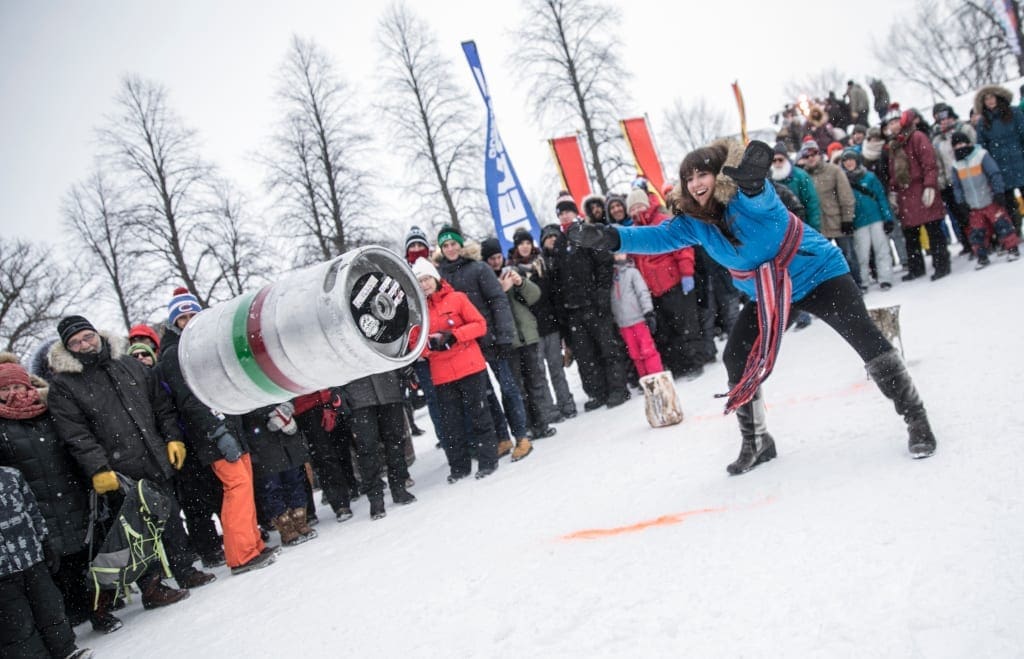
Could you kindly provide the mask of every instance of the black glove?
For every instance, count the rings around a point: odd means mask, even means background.
[[[852,235],[854,232],[853,221],[845,221],[841,223],[841,231],[843,235]]]
[[[892,221],[885,221],[883,224],[883,228],[886,235],[890,235],[894,229],[894,225]]]
[[[993,201],[998,204],[1003,208],[1009,211],[1010,207],[1005,192],[993,192]]]
[[[621,242],[616,228],[608,225],[598,224],[576,223],[568,230],[567,235],[569,241],[578,246],[603,251],[613,251],[619,249]]]
[[[448,330],[440,331],[437,336],[431,336],[428,340],[428,346],[433,351],[442,351],[450,349],[457,341],[456,337]]]
[[[644,314],[645,322],[652,336],[656,334],[657,326],[657,321],[655,311],[651,311]]]
[[[496,343],[493,347],[495,359],[498,360],[506,360],[512,357],[513,347],[511,344],[500,343]]]
[[[60,570],[60,556],[56,551],[48,538],[42,542],[43,546],[44,561],[50,573],[55,574]]]
[[[403,385],[410,390],[416,390],[419,388],[419,384],[414,367],[410,364],[399,370],[399,376]]]
[[[215,440],[218,449],[224,458],[229,462],[237,462],[240,458],[242,454],[242,448],[239,442],[227,429],[224,425],[219,425],[211,435],[211,439]]]
[[[769,173],[774,153],[773,148],[761,141],[755,140],[749,143],[738,167],[727,166],[722,168],[722,172],[734,180],[741,191],[748,196],[755,196],[763,191],[766,179]]]

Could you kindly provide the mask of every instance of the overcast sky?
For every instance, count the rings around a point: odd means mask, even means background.
[[[0,233],[61,243],[60,200],[71,184],[86,176],[96,149],[95,130],[113,110],[113,98],[124,73],[135,73],[166,86],[171,108],[199,135],[203,155],[239,184],[253,202],[253,210],[274,217],[262,195],[262,171],[251,159],[272,131],[279,107],[273,101],[277,74],[293,34],[314,39],[332,55],[339,71],[358,90],[355,103],[367,103],[376,89],[374,33],[384,3],[337,1],[311,2],[145,1],[43,2],[0,0],[0,163]],[[781,91],[786,82],[833,66],[861,81],[880,72],[871,52],[871,38],[884,38],[891,17],[909,10],[914,0],[863,0],[855,4],[788,1],[764,3],[635,1],[621,3],[624,18],[615,28],[622,43],[621,52],[629,77],[623,80],[623,117],[648,113],[656,133],[664,128],[663,114],[675,98],[702,97],[736,117],[729,83],[738,79],[744,92],[750,127],[762,126],[786,100]],[[433,25],[445,55],[454,62],[453,73],[483,118],[484,110],[460,48],[461,40],[476,40],[494,101],[498,125],[514,165],[529,193],[552,189],[553,166],[545,139],[554,136],[534,122],[528,111],[525,87],[517,82],[507,62],[515,44],[510,33],[523,16],[519,2],[423,1],[409,4]],[[379,155],[381,192],[393,191],[403,174],[401,165]],[[397,236],[411,223],[431,224],[429,219],[408,217],[409,204],[391,204]],[[553,199],[532,199],[541,224],[553,221]],[[388,141],[379,139],[375,149],[385,155]]]

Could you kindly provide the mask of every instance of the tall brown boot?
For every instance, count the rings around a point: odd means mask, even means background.
[[[114,604],[115,594],[113,590],[101,590],[99,595],[95,610],[90,615],[90,620],[93,630],[104,634],[108,634],[114,632],[122,627],[122,621],[111,613]]]
[[[290,515],[290,511],[286,511],[273,520],[274,526],[279,533],[282,545],[290,546],[298,543],[297,541],[300,536],[299,532],[297,531]]]
[[[318,537],[317,531],[310,526],[307,521],[307,512],[305,508],[295,508],[290,511],[290,517],[293,525],[293,529],[297,532],[302,539],[301,542]]]
[[[142,590],[142,604],[144,609],[151,609],[171,605],[189,597],[190,593],[187,589],[175,589],[165,585],[162,581],[159,575],[145,576],[146,582],[141,584]]]

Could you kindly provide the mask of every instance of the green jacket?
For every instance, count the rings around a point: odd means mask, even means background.
[[[511,308],[516,330],[513,336],[512,346],[517,348],[538,343],[540,339],[537,320],[529,307],[538,302],[541,296],[541,289],[537,284],[523,276],[522,283],[519,287],[514,286],[506,292]]]

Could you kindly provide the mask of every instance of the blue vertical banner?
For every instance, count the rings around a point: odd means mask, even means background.
[[[485,187],[498,238],[503,250],[507,252],[513,245],[513,235],[518,228],[527,228],[536,240],[540,238],[540,227],[504,147],[496,126],[491,100],[475,43],[467,40],[461,44],[477,85],[483,97],[487,111],[487,141],[485,159]]]

